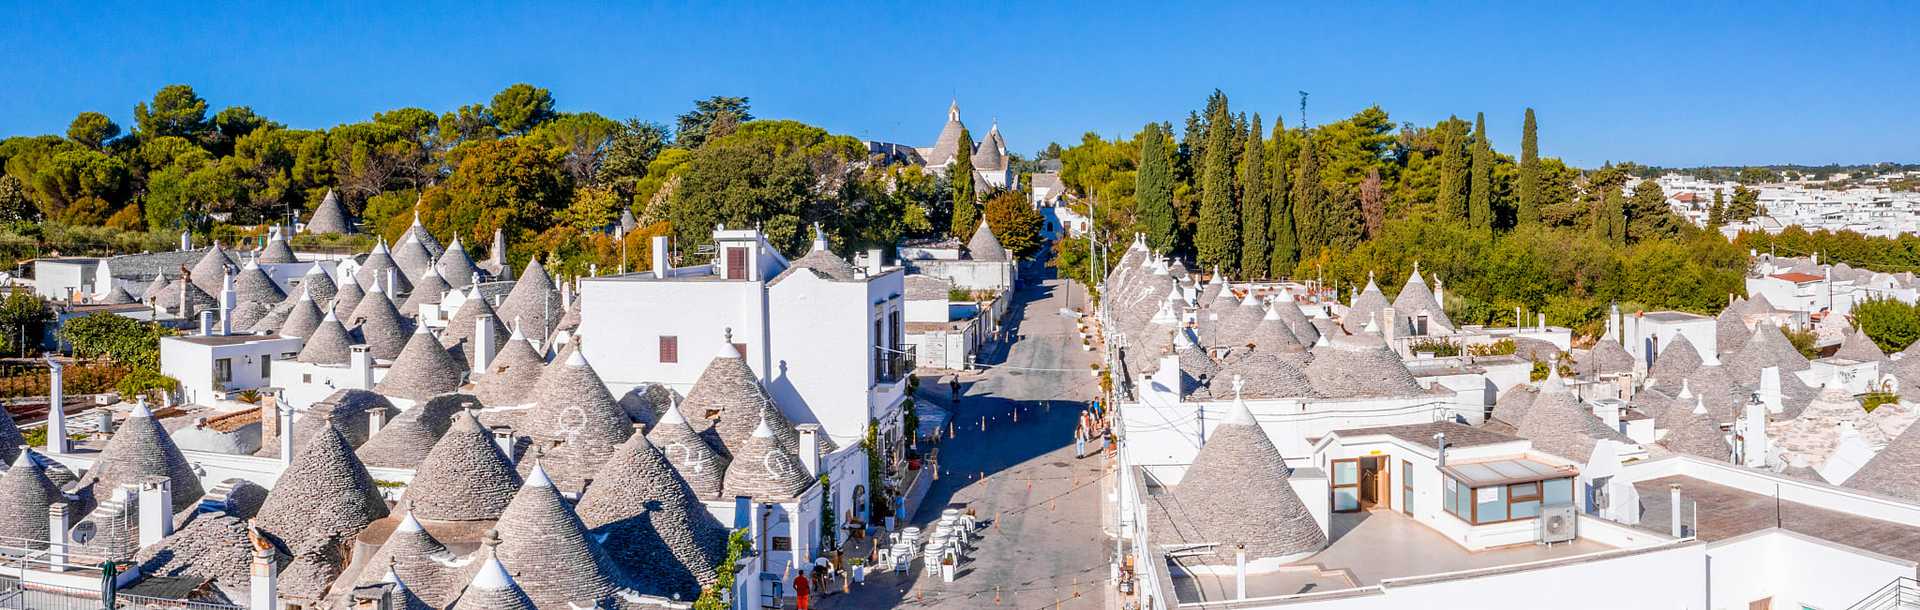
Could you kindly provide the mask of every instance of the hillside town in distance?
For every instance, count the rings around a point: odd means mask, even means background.
[[[1050,105],[1047,122],[1085,121],[1070,141],[1032,118],[1034,101],[983,85],[886,98],[912,116],[816,116],[770,81],[671,98],[673,115],[642,105],[607,107],[568,78],[450,93],[422,77],[416,102],[366,98],[339,122],[286,112],[225,81],[149,86],[111,111],[61,107],[58,128],[0,127],[0,610],[947,610],[1920,609],[1920,166],[1907,159],[1824,165],[1656,166],[1597,158],[1592,125],[1552,91],[1472,108],[1404,108],[1241,83],[1236,92],[1149,73],[1133,97],[1178,88],[1180,109],[1128,105],[1121,129],[1089,94],[1086,118]],[[752,59],[786,67],[775,36],[754,33]],[[861,53],[883,69],[900,35]]]

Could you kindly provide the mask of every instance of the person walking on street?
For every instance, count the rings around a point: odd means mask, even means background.
[[[1075,427],[1074,435],[1076,450],[1076,458],[1085,458],[1086,432],[1084,425]]]
[[[803,570],[797,573],[793,582],[793,585],[796,598],[796,607],[800,610],[810,610],[811,583],[808,578],[805,571]]]
[[[960,384],[957,375],[951,377],[949,382],[950,392],[950,404],[954,406],[958,405],[960,390]]]

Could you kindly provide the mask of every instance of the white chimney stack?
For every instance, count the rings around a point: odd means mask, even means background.
[[[67,453],[68,434],[66,428],[66,415],[64,409],[64,364],[47,357],[49,368],[49,409],[47,417],[47,453],[57,455]]]
[[[472,365],[474,374],[484,374],[489,368],[496,350],[495,321],[492,315],[482,314],[476,317],[476,325],[472,347]]]
[[[269,545],[264,545],[259,541],[255,541],[252,555],[249,599],[251,608],[255,610],[279,610],[280,606],[277,596],[277,582],[278,570],[274,549]],[[251,540],[258,535],[249,523],[249,536]]]
[[[183,230],[180,235],[179,250],[183,252],[189,251],[193,249],[192,247],[191,234],[187,231]]]
[[[1236,595],[1235,599],[1242,600],[1247,599],[1247,578],[1246,551],[1243,544],[1236,547]]]
[[[278,417],[280,448],[279,456],[283,464],[291,464],[293,460],[295,451],[294,426],[295,422],[293,409],[282,400],[278,405],[276,416]]]
[[[1783,410],[1781,378],[1781,373],[1779,367],[1767,367],[1762,370],[1760,387],[1757,393],[1761,402],[1766,406],[1768,413],[1781,413]]]
[[[817,478],[820,473],[819,450],[819,435],[822,427],[818,424],[810,423],[796,426],[799,436],[799,446],[800,460],[810,475]]]
[[[173,533],[171,481],[167,476],[148,476],[140,481],[138,495],[138,535],[140,547],[144,548],[157,543],[165,537]]]
[[[199,334],[202,336],[211,336],[214,326],[215,313],[212,311],[201,311],[199,314]]]
[[[867,275],[871,277],[880,275],[883,271],[883,249],[874,248],[867,251]]]
[[[509,464],[515,463],[513,450],[517,442],[516,436],[511,428],[507,426],[496,426],[491,429],[496,446]]]
[[[373,363],[374,359],[370,351],[370,346],[365,344],[350,345],[350,370],[352,374],[352,383],[356,384],[355,389],[371,390],[374,385]]]
[[[369,423],[368,432],[369,438],[380,430],[385,424],[388,407],[381,407],[377,406],[367,411],[369,419]]]
[[[1739,424],[1739,433],[1742,440],[1742,464],[1759,468],[1765,466],[1770,450],[1770,444],[1766,431],[1768,406],[1756,397],[1745,406],[1745,413]]]
[[[1674,538],[1685,538],[1682,522],[1682,497],[1680,485],[1676,483],[1669,485],[1670,495],[1670,533]]]
[[[651,240],[651,251],[653,271],[657,279],[664,279],[669,275],[668,236],[654,236]]]
[[[50,537],[47,568],[55,572],[63,572],[68,559],[69,547],[72,543],[70,530],[71,526],[70,504],[63,500],[57,500],[50,504],[48,512]]]

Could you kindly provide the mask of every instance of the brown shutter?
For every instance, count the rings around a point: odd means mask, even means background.
[[[748,265],[747,260],[747,249],[739,247],[729,247],[726,252],[727,280],[742,280],[746,279]]]
[[[659,360],[663,363],[678,363],[678,356],[677,337],[673,336],[661,336],[659,339]]]

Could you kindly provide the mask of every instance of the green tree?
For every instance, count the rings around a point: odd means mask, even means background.
[[[1852,310],[1855,325],[1866,333],[1882,351],[1891,353],[1903,350],[1920,338],[1920,308],[1891,298],[1877,298],[1859,302]]]
[[[960,135],[956,154],[948,170],[948,174],[953,196],[950,234],[958,239],[965,240],[970,237],[978,223],[979,211],[976,205],[980,194],[976,193],[974,179],[974,168],[971,161],[971,153],[974,143],[968,130],[963,129]]]
[[[89,148],[99,150],[110,140],[120,134],[120,127],[105,115],[97,112],[82,112],[71,122],[66,136],[73,141]]]
[[[1265,158],[1266,147],[1260,116],[1256,113],[1252,117],[1240,163],[1239,171],[1241,198],[1240,209],[1242,219],[1241,274],[1248,278],[1265,278],[1269,276],[1269,265],[1271,258],[1271,233],[1267,224],[1271,214],[1268,184],[1270,171]]]
[[[103,311],[71,319],[62,324],[57,334],[59,340],[72,346],[75,356],[82,358],[107,358],[139,369],[157,371],[160,363],[159,338],[175,334],[171,330],[154,323],[140,321]]]
[[[1713,196],[1712,202],[1708,210],[1708,216],[1707,225],[1711,228],[1717,228],[1723,226],[1726,222],[1727,209],[1725,205],[1723,191],[1716,189]]]
[[[802,253],[809,239],[805,227],[812,221],[825,219],[809,214],[809,208],[816,200],[812,188],[814,180],[807,155],[762,138],[725,137],[712,140],[694,152],[669,200],[668,215],[682,252],[692,252],[696,246],[709,243],[716,225],[744,227],[760,225],[771,243],[792,256]]]
[[[1653,180],[1643,180],[1634,187],[1631,197],[1626,201],[1626,236],[1631,241],[1641,241],[1671,236],[1679,230],[1680,220],[1672,211],[1660,186]]]
[[[540,146],[520,139],[506,139],[470,144],[469,151],[442,184],[426,190],[419,203],[422,222],[431,231],[440,236],[459,235],[466,244],[488,244],[496,228],[504,230],[509,243],[525,243],[555,222],[556,213],[571,203],[571,185],[568,175],[553,156]]]
[[[1492,201],[1494,156],[1486,129],[1484,112],[1476,114],[1475,127],[1472,139],[1468,218],[1471,227],[1483,231],[1491,231],[1493,224],[1493,212]]]
[[[0,332],[16,356],[26,356],[30,348],[38,345],[44,324],[52,317],[46,303],[30,290],[14,288],[0,304]]]
[[[1297,237],[1299,259],[1303,260],[1318,256],[1321,250],[1328,245],[1328,237],[1325,232],[1325,191],[1319,176],[1320,170],[1316,144],[1311,136],[1302,139],[1294,169],[1289,197],[1293,210],[1293,227]]]
[[[1295,222],[1294,200],[1292,192],[1292,139],[1284,126],[1284,122],[1280,115],[1276,115],[1272,139],[1273,153],[1270,158],[1269,208],[1270,254],[1268,268],[1271,275],[1282,276],[1290,274],[1298,260],[1299,244]]]
[[[1516,226],[1527,226],[1540,221],[1540,211],[1543,206],[1540,162],[1538,153],[1537,126],[1534,110],[1529,107],[1525,112],[1522,137],[1519,182],[1518,188],[1519,198]]]
[[[555,117],[554,100],[549,90],[524,83],[519,83],[510,86],[498,93],[492,98],[489,110],[495,126],[505,132],[513,134],[526,134],[543,123]]]
[[[612,187],[626,197],[633,197],[637,182],[647,176],[648,166],[668,144],[670,136],[665,126],[659,123],[628,119],[612,137],[600,159],[594,182]]]
[[[675,145],[687,148],[700,148],[710,139],[726,135],[736,126],[753,120],[749,99],[745,97],[712,96],[695,102],[695,107],[692,111],[677,116],[674,137]]]
[[[1744,167],[1737,173],[1736,180],[1743,185],[1747,185],[1780,182],[1780,174],[1772,169],[1761,167]]]
[[[1237,272],[1240,241],[1238,208],[1235,201],[1233,155],[1234,141],[1233,118],[1227,107],[1224,96],[1220,96],[1221,101],[1210,118],[1203,175],[1199,226],[1194,240],[1198,264],[1204,267],[1218,266],[1229,272]]]
[[[1727,209],[1727,220],[1733,222],[1744,222],[1763,214],[1758,204],[1759,191],[1747,188],[1744,184],[1736,186]]]
[[[1451,117],[1437,128],[1440,149],[1439,158],[1439,189],[1436,201],[1444,217],[1471,221],[1467,203],[1470,170],[1468,125],[1456,116]]]
[[[543,142],[551,149],[562,155],[562,164],[577,184],[594,184],[599,171],[603,155],[613,140],[624,129],[621,124],[591,112],[560,115],[536,128],[527,136]]]
[[[1623,244],[1627,242],[1626,223],[1626,210],[1623,196],[1618,189],[1609,189],[1602,195],[1601,204],[1596,210],[1596,216],[1593,221],[1594,230],[1597,235],[1618,244]]]
[[[1167,150],[1168,136],[1162,133],[1158,124],[1149,122],[1140,135],[1141,142],[1139,168],[1135,175],[1135,214],[1145,234],[1148,245],[1154,250],[1164,252],[1172,249],[1177,239],[1173,194],[1172,157]]]
[[[477,104],[461,106],[440,116],[439,131],[440,149],[444,151],[467,143],[485,141],[496,139],[500,136],[500,130],[488,106]]]
[[[984,207],[984,218],[991,232],[1004,248],[1019,257],[1026,257],[1038,251],[1045,241],[1040,231],[1045,219],[1031,203],[1026,194],[1020,191],[1002,191],[988,200]]]
[[[150,105],[145,102],[137,104],[134,113],[141,138],[176,136],[193,140],[205,133],[208,127],[206,120],[207,102],[196,94],[192,87],[182,84],[164,86],[155,94]]]

